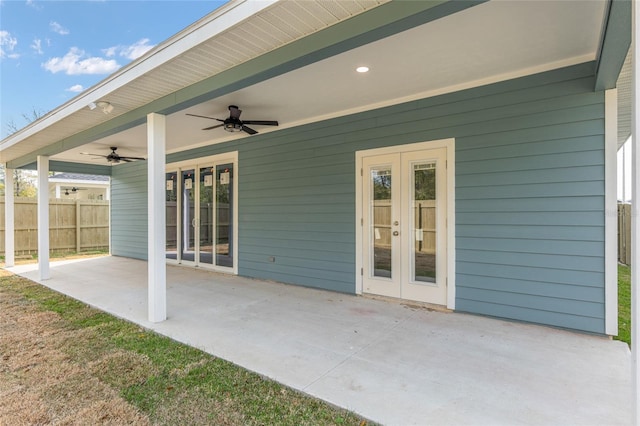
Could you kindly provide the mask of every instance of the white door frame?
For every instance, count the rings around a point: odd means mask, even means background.
[[[447,309],[455,309],[455,190],[455,139],[450,138],[425,142],[366,150],[356,151],[355,155],[356,191],[356,216],[355,220],[356,228],[356,267],[355,271],[356,281],[356,294],[363,294],[363,258],[364,254],[363,239],[363,196],[362,192],[363,182],[362,170],[363,158],[369,156],[418,151],[439,148],[446,148],[447,168],[447,228],[446,232],[447,244]]]
[[[172,172],[177,172],[177,177],[176,181],[178,194],[177,201],[178,216],[180,219],[177,229],[177,236],[178,240],[177,249],[177,256],[176,260],[166,258],[166,262],[172,264],[181,264],[187,266],[196,266],[225,273],[231,272],[236,275],[238,274],[238,179],[239,174],[238,165],[238,152],[234,151],[226,153],[176,162],[166,164],[165,173]],[[182,236],[182,181],[181,174],[183,170],[190,169],[194,169],[194,199],[199,196],[199,182],[195,180],[199,173],[199,167],[206,166],[223,164],[226,163],[233,163],[233,221],[234,225],[233,234],[233,268],[214,265],[200,264],[196,258],[199,248],[199,239],[197,233],[194,242],[194,247],[197,249],[194,255],[194,261],[182,262],[180,245]],[[197,208],[194,216],[199,222],[199,213]]]

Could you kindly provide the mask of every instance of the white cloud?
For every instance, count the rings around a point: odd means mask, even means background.
[[[65,35],[69,34],[69,30],[65,28],[57,22],[53,21],[50,22],[50,30],[61,35]]]
[[[41,45],[42,41],[39,39],[34,39],[32,44],[29,46],[38,54],[43,54],[43,53]]]
[[[75,85],[70,87],[65,90],[67,91],[77,93],[82,92],[84,89],[82,85],[78,84]]]
[[[112,47],[105,49],[102,50],[106,57],[112,57],[116,55],[117,51],[119,48],[119,46],[116,46]]]
[[[87,57],[84,51],[73,46],[64,57],[55,57],[42,64],[45,69],[55,74],[62,71],[69,75],[94,74],[109,74],[121,67],[115,60],[98,57]]]
[[[126,58],[132,60],[137,59],[155,46],[149,44],[150,41],[147,37],[136,42],[131,45],[125,46],[121,45],[110,47],[106,49],[103,49],[103,53],[108,57],[112,57],[118,55]]]
[[[4,30],[0,30],[0,58],[3,58],[7,57],[13,59],[18,58],[20,54],[14,53],[15,46],[18,44],[17,38],[11,36],[9,32]]]
[[[37,10],[42,10],[42,8],[36,4],[35,0],[26,0],[26,5],[33,8]]]

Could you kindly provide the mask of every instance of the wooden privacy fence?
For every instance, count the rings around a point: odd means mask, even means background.
[[[109,249],[109,201],[87,200],[66,200],[56,199],[49,202],[50,230],[49,235],[50,251],[79,251]],[[28,254],[37,252],[37,201],[33,198],[17,198],[15,200],[15,254]],[[0,253],[4,256],[5,244],[5,216],[4,197],[0,197]]]
[[[618,261],[629,266],[631,263],[631,204],[618,203]]]

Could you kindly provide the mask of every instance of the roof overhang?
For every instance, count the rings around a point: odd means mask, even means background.
[[[616,70],[603,63],[616,62],[624,39],[613,24],[625,20],[617,1],[531,2],[474,1],[368,2],[346,0],[337,2],[259,2],[235,1],[212,13],[109,78],[19,132],[0,142],[0,161],[15,169],[33,163],[37,155],[51,155],[57,161],[92,162],[79,152],[112,145],[130,149],[122,155],[143,155],[146,150],[145,122],[147,114],[156,112],[168,115],[168,153],[246,136],[219,131],[204,132],[199,129],[211,123],[185,116],[186,112],[224,118],[226,105],[238,104],[246,110],[242,118],[279,120],[283,128],[416,99],[600,59],[595,79],[607,89]],[[87,109],[88,103],[106,99],[116,107],[113,116]],[[355,64],[369,64],[373,70],[367,76],[355,76]],[[229,46],[233,46],[234,58],[229,58]]]

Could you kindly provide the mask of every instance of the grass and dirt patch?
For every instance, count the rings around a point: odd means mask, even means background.
[[[354,414],[310,397],[218,358],[92,308],[24,278],[0,270],[0,399],[0,424],[148,424],[171,425],[200,424],[249,425],[282,424],[363,425],[367,422]]]
[[[631,287],[630,266],[619,264],[618,267],[618,327],[619,327],[617,339],[625,342],[630,345],[631,343]]]

